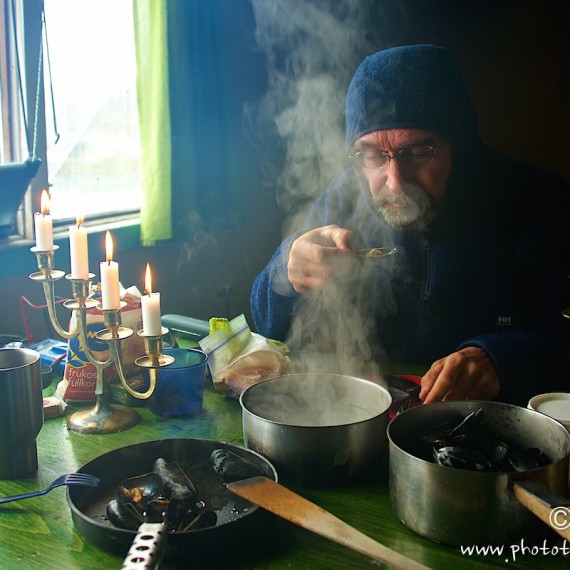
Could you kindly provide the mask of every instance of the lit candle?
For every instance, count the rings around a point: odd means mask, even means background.
[[[120,309],[119,267],[117,262],[112,261],[113,253],[113,243],[110,232],[107,231],[105,240],[106,242],[106,261],[100,263],[100,270],[102,297],[102,310],[115,310]]]
[[[44,189],[41,195],[41,213],[35,212],[34,219],[36,242],[36,246],[39,251],[51,251],[54,249],[53,242],[53,234],[52,219],[50,215],[50,200],[48,192]]]
[[[71,277],[74,279],[89,279],[88,256],[88,247],[87,234],[86,230],[83,226],[83,217],[76,217],[76,226],[69,226],[69,237],[71,269]]]
[[[149,336],[161,336],[161,322],[160,299],[160,293],[156,292],[152,293],[151,273],[149,264],[147,262],[145,276],[145,291],[147,294],[142,296],[141,300],[143,325],[143,334]]]

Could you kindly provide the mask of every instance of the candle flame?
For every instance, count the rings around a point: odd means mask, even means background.
[[[82,226],[84,221],[84,216],[78,216],[80,215],[76,216],[76,224],[78,228]]]
[[[41,214],[44,215],[49,215],[50,213],[50,197],[48,191],[44,189],[41,194]]]
[[[113,257],[113,241],[111,235],[109,231],[107,231],[106,234],[105,238],[106,250],[106,260],[109,264],[112,261]]]
[[[145,291],[149,296],[152,292],[151,273],[151,271],[150,266],[148,262],[146,265],[145,278]]]

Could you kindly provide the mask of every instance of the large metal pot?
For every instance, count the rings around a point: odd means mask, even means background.
[[[562,495],[567,493],[570,446],[570,436],[560,424],[548,417],[528,409],[495,402],[467,401],[450,401],[425,405],[405,411],[394,419],[388,427],[390,483],[390,491],[393,510],[406,526],[426,538],[451,545],[504,544],[523,538],[530,532],[535,533],[541,527],[548,530],[515,496],[513,489],[519,482],[530,481],[539,483],[551,493]],[[550,463],[543,467],[521,472],[493,472],[471,471],[438,465],[420,457],[420,438],[444,422],[465,417],[480,407],[483,411],[483,423],[523,448],[538,448],[549,457]]]
[[[322,373],[299,373],[269,379],[249,387],[241,395],[244,440],[247,447],[268,458],[275,466],[281,480],[289,484],[313,486],[352,479],[366,471],[376,462],[380,461],[387,445],[386,430],[389,408],[392,400],[388,390],[377,384],[364,379],[346,375]]]

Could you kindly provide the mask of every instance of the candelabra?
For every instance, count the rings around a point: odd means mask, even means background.
[[[110,403],[109,392],[106,388],[104,370],[114,363],[122,385],[129,394],[138,399],[147,399],[154,393],[159,377],[159,369],[172,363],[173,358],[162,353],[162,336],[168,333],[168,329],[161,327],[161,335],[157,336],[145,335],[142,330],[136,333],[143,338],[146,354],[136,359],[135,364],[148,370],[149,385],[145,392],[139,392],[133,389],[126,380],[121,349],[121,343],[135,333],[132,329],[121,326],[121,309],[127,304],[121,301],[119,309],[103,309],[98,301],[90,297],[93,274],[89,273],[87,279],[79,279],[54,268],[54,255],[59,246],[54,245],[52,250],[41,250],[36,247],[30,249],[36,256],[39,271],[31,274],[30,279],[42,283],[50,320],[57,334],[65,339],[78,338],[85,351],[86,358],[96,367],[97,373],[95,394],[96,402],[93,408],[77,411],[68,417],[68,428],[76,432],[96,434],[115,433],[129,428],[136,424],[141,416],[131,408]],[[95,307],[102,310],[105,328],[97,333],[96,337],[109,345],[109,356],[104,360],[98,360],[88,347],[86,316],[87,310]],[[71,282],[73,298],[64,302],[64,306],[75,313],[76,318],[74,327],[67,331],[59,324],[55,308],[55,282],[65,276]]]

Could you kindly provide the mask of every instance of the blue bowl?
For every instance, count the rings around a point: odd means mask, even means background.
[[[155,414],[168,417],[178,417],[190,415],[202,409],[204,387],[206,375],[206,367],[208,358],[207,354],[198,349],[173,348],[163,350],[164,354],[174,357],[174,362],[166,367],[160,368],[158,382],[154,393],[148,400],[148,407]]]

